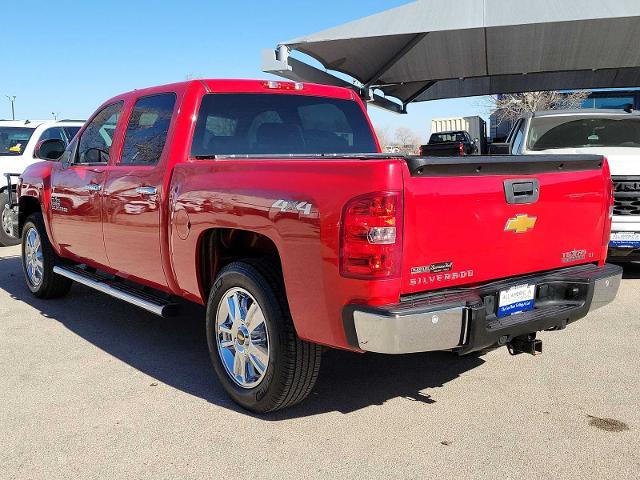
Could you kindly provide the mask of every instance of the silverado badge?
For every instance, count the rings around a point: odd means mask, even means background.
[[[531,217],[525,214],[523,215],[518,215],[515,217],[508,220],[505,227],[505,231],[512,231],[518,234],[522,234],[527,232],[535,227],[537,221],[537,217]]]

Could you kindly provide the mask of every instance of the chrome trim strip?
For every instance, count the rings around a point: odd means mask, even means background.
[[[55,266],[53,272],[57,274],[70,279],[76,282],[94,289],[106,294],[110,296],[136,306],[159,316],[164,316],[164,310],[166,306],[153,303],[113,287],[106,283],[100,282],[68,270],[63,267]]]
[[[468,341],[469,333],[469,322],[470,324],[468,310],[465,309],[464,313],[463,314],[463,327],[462,340],[461,345],[467,345]]]

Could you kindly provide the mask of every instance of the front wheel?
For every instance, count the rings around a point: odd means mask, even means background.
[[[234,401],[244,408],[257,413],[271,412],[299,403],[309,395],[317,379],[321,357],[321,347],[301,340],[297,337],[290,314],[278,268],[268,260],[231,263],[221,271],[210,294],[207,307],[207,336],[210,355],[214,369],[224,388]]]
[[[0,193],[0,247],[12,246],[20,244],[20,240],[16,235],[15,221],[16,215],[13,209],[10,208],[10,198],[7,191]]]
[[[48,299],[62,297],[71,289],[72,281],[54,273],[53,268],[62,261],[53,249],[46,232],[42,215],[37,213],[30,216],[24,225],[22,239],[22,261],[23,271],[26,283],[32,294],[39,298]]]

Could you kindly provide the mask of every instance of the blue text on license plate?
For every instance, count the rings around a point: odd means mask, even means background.
[[[640,241],[610,241],[610,246],[614,248],[624,248],[633,249],[640,248]]]
[[[499,297],[499,302],[497,316],[501,318],[517,313],[533,310],[535,303],[535,297],[536,285],[519,285],[500,292]]]

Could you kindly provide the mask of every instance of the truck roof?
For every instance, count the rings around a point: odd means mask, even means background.
[[[19,127],[36,128],[42,125],[59,125],[63,126],[71,124],[84,124],[85,120],[0,120],[0,126],[9,127]]]
[[[196,84],[201,84],[210,93],[273,93],[315,96],[322,96],[340,99],[351,100],[358,97],[352,89],[318,84],[275,80],[227,79],[195,79],[186,81],[144,88],[123,93],[108,100],[102,105],[131,96],[149,95],[172,89],[181,89]]]

